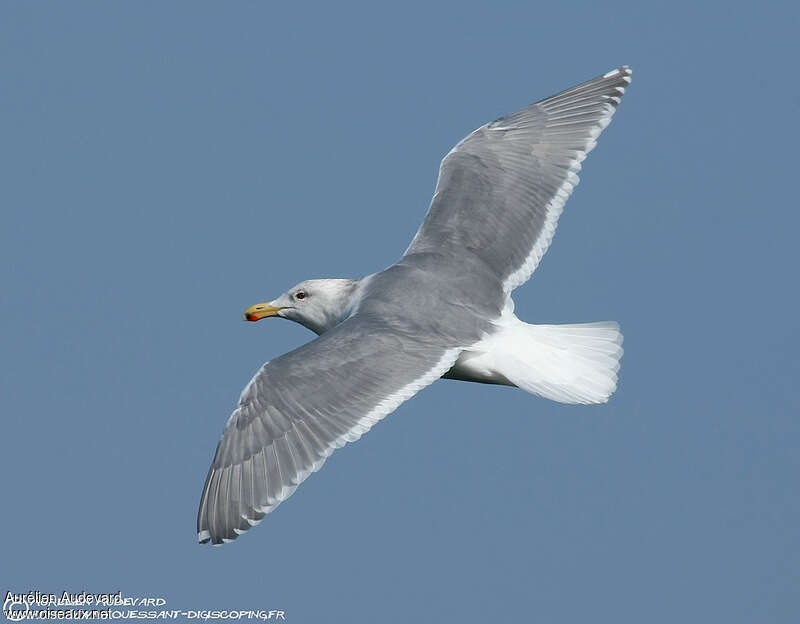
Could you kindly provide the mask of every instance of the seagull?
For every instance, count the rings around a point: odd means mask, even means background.
[[[441,162],[436,190],[424,221],[401,260],[384,270],[359,279],[317,279],[301,282],[276,299],[248,307],[243,317],[250,322],[274,316],[296,321],[319,337],[263,365],[244,389],[220,439],[202,494],[197,520],[198,542],[218,545],[232,541],[277,508],[337,448],[354,441],[424,387],[441,378],[511,386],[561,403],[605,403],[616,389],[622,338],[617,322],[534,326],[516,318],[511,292],[528,280],[549,246],[565,203],[577,183],[581,164],[612,117],[631,80],[631,69],[623,66],[480,127],[457,144]]]

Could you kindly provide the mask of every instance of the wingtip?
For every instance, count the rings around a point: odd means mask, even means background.
[[[630,66],[626,65],[623,65],[610,71],[603,75],[603,78],[608,78],[615,77],[620,75],[629,82],[632,75],[632,70]]]

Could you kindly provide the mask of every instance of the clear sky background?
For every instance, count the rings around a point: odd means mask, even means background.
[[[799,11],[796,3],[642,2],[313,4],[262,2],[5,2],[0,3],[0,324],[3,504],[0,589],[111,592],[165,597],[172,609],[284,609],[290,622],[541,622],[554,623],[797,622],[800,612],[800,449],[797,147],[800,142]],[[550,249],[531,281],[515,293],[518,316],[530,322],[620,321],[626,337],[620,389],[606,406],[564,406],[506,388],[437,381],[356,443],[338,451],[274,514],[237,542],[217,549],[196,544],[195,512],[217,440],[243,386],[262,362],[313,338],[307,330],[287,322],[243,323],[241,311],[308,277],[358,277],[384,268],[400,257],[428,209],[440,160],[457,141],[480,124],[625,63],[634,69],[633,84],[582,173]]]

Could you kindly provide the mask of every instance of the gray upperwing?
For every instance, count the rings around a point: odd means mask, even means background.
[[[483,126],[461,141],[442,161],[435,193],[426,218],[405,255],[434,252],[448,255],[459,261],[470,255],[479,257],[494,273],[507,293],[526,281],[535,269],[550,243],[565,202],[576,185],[581,162],[595,145],[595,139],[608,124],[631,78],[631,69],[622,67]]]
[[[356,315],[318,338],[265,364],[247,386],[223,433],[205,484],[198,514],[198,540],[217,544],[232,540],[258,522],[290,495],[309,474],[319,469],[327,457],[335,448],[356,440],[377,422],[422,388],[436,380],[452,366],[461,349],[444,344],[440,337],[423,333],[412,338],[406,331],[398,332],[372,315]]]

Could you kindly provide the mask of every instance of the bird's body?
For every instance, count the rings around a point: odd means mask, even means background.
[[[616,322],[575,325],[530,325],[515,317],[511,291],[529,278],[550,243],[563,205],[578,180],[579,165],[609,121],[630,79],[630,70],[623,67],[477,129],[444,158],[429,214],[403,257],[391,267],[361,279],[311,280],[299,284],[274,301],[250,307],[244,315],[248,321],[275,315],[299,322],[320,336],[315,340],[264,365],[243,392],[238,406],[230,417],[208,475],[198,515],[199,541],[220,543],[234,539],[281,503],[334,449],[356,439],[418,390],[440,378],[515,386],[540,396],[567,403],[598,403],[606,401],[616,388],[622,339]]]

